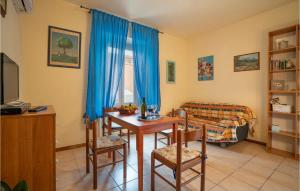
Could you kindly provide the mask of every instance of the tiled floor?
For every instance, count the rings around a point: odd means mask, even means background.
[[[224,149],[216,145],[208,144],[207,176],[206,177],[206,190],[215,191],[254,191],[258,190],[265,191],[299,191],[299,163],[294,160],[267,153],[264,147],[262,146],[244,141],[228,147]],[[92,173],[88,174],[85,173],[85,148],[80,148],[56,153],[57,159],[57,179],[56,183],[57,191],[79,191],[92,190]],[[127,180],[123,183],[122,172],[122,163],[117,164],[114,168],[110,166],[103,169],[98,169],[98,190],[120,191],[122,190],[137,191],[137,163],[135,145],[135,136],[131,135],[132,146],[128,157],[127,172]],[[147,135],[144,141],[144,191],[150,190],[150,154],[153,148],[154,135]],[[173,190],[169,185],[164,182],[158,177],[156,177],[156,191],[164,191]],[[181,190],[200,190],[200,180],[196,179]],[[172,172],[165,167],[160,171],[172,180]],[[108,162],[107,155],[99,156],[99,162],[103,163]],[[195,142],[190,144],[191,147],[200,148],[201,142]],[[183,177],[188,178],[194,172],[186,172]]]

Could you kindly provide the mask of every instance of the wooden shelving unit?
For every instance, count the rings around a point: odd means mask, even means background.
[[[286,69],[282,70],[270,70],[269,73],[278,73],[291,72],[296,72],[296,70],[294,69]]]
[[[299,139],[299,136],[296,134],[292,132],[284,131],[274,132],[270,131],[268,132],[274,134],[278,135],[290,137]]]
[[[298,92],[295,90],[269,90],[269,93],[276,94],[294,94]]]
[[[291,47],[287,48],[278,50],[270,50],[269,53],[272,54],[280,54],[289,52],[293,52],[296,51],[296,47]]]
[[[294,25],[289,27],[283,28],[275,31],[269,32],[269,41],[268,62],[269,66],[268,79],[269,88],[268,93],[268,108],[268,128],[267,132],[268,136],[267,141],[267,150],[271,152],[277,153],[287,153],[287,151],[280,150],[276,148],[274,148],[272,143],[274,139],[274,135],[279,136],[285,137],[293,142],[293,149],[291,154],[294,158],[299,159],[299,152],[298,154],[299,146],[299,138],[300,140],[299,129],[300,108],[299,101],[299,89],[300,85],[299,80],[300,76],[299,67],[299,57],[300,43],[299,45],[300,25]],[[294,106],[294,110],[292,113],[276,112],[272,111],[272,105],[269,103],[274,95],[287,96],[292,97],[288,99],[293,99]],[[295,55],[295,68],[291,69],[277,69],[275,71],[271,65],[271,61],[274,56],[281,56],[285,58],[286,54],[291,54]],[[292,75],[296,83],[296,89],[290,90],[271,90],[271,81],[274,79],[286,80],[282,79],[284,75],[291,79]],[[275,43],[275,39],[279,37],[283,37],[286,35],[295,36],[295,45],[287,48],[282,49],[278,49],[274,48]],[[282,130],[278,132],[272,132],[273,119],[279,116],[281,120],[293,120],[292,127],[287,128],[292,130],[290,131]]]

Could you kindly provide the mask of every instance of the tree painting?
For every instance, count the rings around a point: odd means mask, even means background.
[[[73,44],[71,40],[68,38],[64,37],[60,37],[57,41],[57,45],[58,47],[63,49],[63,54],[66,55],[66,49],[70,49],[73,48]],[[59,56],[61,55],[60,50],[59,48],[58,54]]]
[[[55,27],[49,26],[49,42],[48,61],[48,65],[51,66],[59,66],[68,67],[79,68],[80,66],[80,48],[81,34],[80,32],[72,31]]]

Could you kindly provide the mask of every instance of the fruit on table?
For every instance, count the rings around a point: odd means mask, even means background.
[[[136,105],[130,104],[128,105],[121,105],[120,108],[121,111],[126,111],[131,112],[137,110],[138,107]]]

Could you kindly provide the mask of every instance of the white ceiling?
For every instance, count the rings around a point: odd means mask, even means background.
[[[296,0],[66,0],[72,3],[102,10],[113,14],[119,16],[127,18],[130,20],[147,25],[152,26],[166,33],[187,37],[219,28],[225,25],[239,21],[246,18]]]

